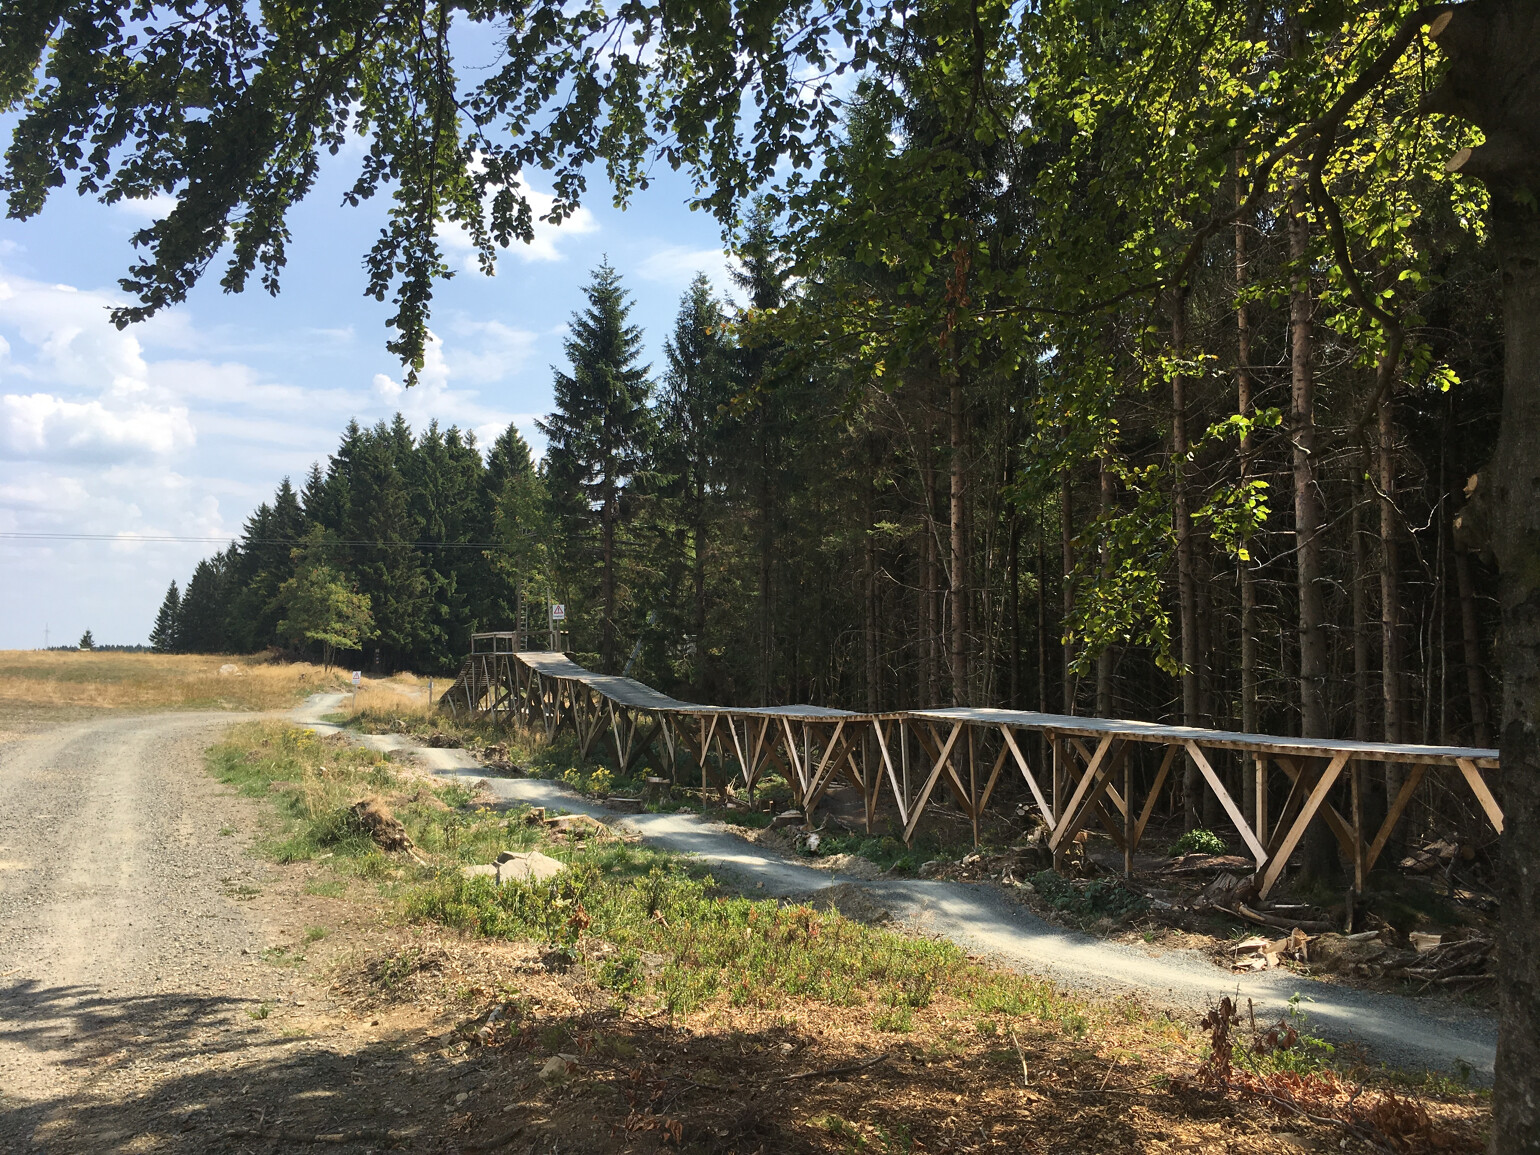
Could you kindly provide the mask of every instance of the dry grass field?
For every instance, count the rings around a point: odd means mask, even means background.
[[[0,651],[0,718],[10,721],[40,720],[107,710],[205,709],[264,710],[289,707],[314,691],[343,688],[347,672],[301,663],[280,663],[261,656],[171,655],[144,653],[46,651]]]

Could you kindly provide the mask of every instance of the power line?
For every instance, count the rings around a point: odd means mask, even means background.
[[[292,538],[233,538],[221,536],[57,533],[31,532],[0,532],[0,539],[44,542],[53,541],[101,541],[131,543],[151,543],[228,544],[246,546],[266,545],[296,547],[404,547],[416,549],[446,549],[505,550],[511,548],[506,542],[448,542],[395,540],[323,539],[314,541]]]

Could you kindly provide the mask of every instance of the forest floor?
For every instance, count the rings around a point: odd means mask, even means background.
[[[1479,1150],[1489,1108],[1485,1094],[1440,1079],[1377,1068],[1312,1041],[1309,1020],[1294,1019],[1302,1038],[1224,1019],[1237,1044],[1228,1081],[1202,1062],[1213,1032],[1138,999],[1077,991],[987,964],[942,940],[906,935],[806,904],[744,898],[684,861],[611,832],[585,838],[429,765],[274,723],[246,724],[215,745],[203,775],[200,752],[232,722],[228,715],[157,714],[47,724],[2,742],[0,921],[14,930],[0,946],[0,1069],[5,1070],[0,1150],[778,1151],[1138,1151]],[[502,849],[545,851],[567,868],[545,887],[467,878],[454,868]],[[390,803],[415,842],[415,855],[385,852],[346,818],[346,802],[370,794]]]

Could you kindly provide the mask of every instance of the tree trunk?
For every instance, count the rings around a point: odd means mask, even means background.
[[[865,690],[866,708],[872,713],[879,709],[880,689],[877,590],[877,561],[875,495],[875,481],[870,479],[865,485],[866,529],[864,536],[862,587],[864,611]],[[877,451],[873,442],[870,463],[873,480],[877,473]]]
[[[1174,521],[1177,561],[1183,724],[1190,726],[1201,726],[1200,703],[1201,652],[1197,617],[1197,593],[1193,533],[1188,490],[1190,470],[1188,458],[1186,375],[1179,371],[1172,375],[1172,445]],[[1202,779],[1196,766],[1189,757],[1184,760],[1183,789],[1186,830],[1198,826]],[[1170,301],[1173,357],[1184,356],[1186,336],[1186,288],[1178,286]]]
[[[1292,453],[1298,595],[1299,678],[1301,737],[1329,738],[1329,716],[1326,693],[1329,661],[1324,620],[1321,529],[1322,515],[1314,462],[1315,445],[1312,312],[1312,299],[1308,266],[1309,231],[1302,188],[1296,187],[1289,201],[1287,230],[1292,268],[1290,300],[1291,353],[1291,406],[1289,422]],[[1313,822],[1303,842],[1306,879],[1333,876],[1339,872],[1332,837],[1323,820]]]
[[[938,647],[940,627],[936,611],[938,596],[938,528],[935,511],[934,427],[928,400],[924,404],[924,431],[921,447],[922,459],[920,463],[923,507],[923,537],[921,553],[921,699],[928,708],[940,705]]]
[[[1362,520],[1362,486],[1355,480],[1352,490],[1352,504],[1350,524],[1352,585],[1351,590],[1353,663],[1353,704],[1354,738],[1360,741],[1372,741],[1370,718],[1370,660],[1368,632],[1368,563]]]
[[[951,612],[951,657],[952,701],[955,706],[970,705],[971,683],[968,647],[969,625],[968,551],[965,518],[966,463],[964,454],[965,420],[961,375],[954,371],[949,374],[949,399],[950,491],[949,510],[950,532],[950,563],[949,597]]]
[[[1074,553],[1072,524],[1073,510],[1069,474],[1067,470],[1062,476],[1061,495],[1062,595],[1062,616],[1060,624],[1062,668],[1062,692],[1063,712],[1068,715],[1076,714],[1074,677],[1072,672],[1073,654],[1068,638],[1068,627],[1074,611],[1074,590],[1073,585]]]
[[[1464,658],[1473,740],[1478,747],[1490,747],[1491,737],[1481,659],[1479,630],[1475,601],[1469,551],[1455,544],[1455,562],[1461,611]]]
[[[707,530],[704,513],[704,495],[697,492],[697,517],[694,535],[694,615],[696,662],[695,691],[699,702],[709,702],[707,666],[709,651],[706,634],[707,624],[706,601],[706,568]]]
[[[603,563],[602,584],[603,619],[601,633],[601,667],[605,673],[615,673],[615,597],[616,593],[614,536],[615,522],[614,510],[615,500],[613,494],[607,494],[601,510]]]
[[[1540,192],[1540,7],[1531,0],[1495,0],[1456,6],[1448,21],[1437,20],[1438,42],[1451,61],[1444,80],[1428,101],[1431,110],[1462,116],[1483,128],[1486,143],[1452,157],[1448,167],[1484,179],[1491,195],[1491,252],[1499,255],[1503,274],[1505,357],[1503,404],[1496,452],[1481,488],[1490,494],[1491,546],[1498,564],[1503,698],[1500,744],[1505,825],[1497,887],[1501,918],[1498,940],[1498,1036],[1489,1151],[1494,1155],[1540,1155],[1540,215],[1534,208]]]
[[[1096,713],[1099,717],[1108,718],[1113,716],[1112,673],[1114,656],[1110,646],[1105,646],[1097,656]],[[1099,463],[1099,479],[1100,511],[1103,518],[1110,516],[1113,501],[1113,476],[1108,464],[1107,456],[1103,455]],[[1100,554],[1103,581],[1108,578],[1111,563],[1110,546],[1105,542],[1105,534]]]
[[[1244,732],[1257,733],[1259,726],[1257,711],[1257,602],[1255,580],[1249,556],[1238,560],[1241,702],[1241,727]],[[1237,336],[1237,412],[1245,420],[1253,416],[1253,387],[1250,315],[1246,301],[1238,300],[1236,312]],[[1250,223],[1238,217],[1235,226],[1235,270],[1238,295],[1249,285],[1247,232]],[[1241,768],[1244,812],[1253,823],[1257,814],[1256,776],[1243,761]],[[1244,489],[1251,477],[1254,441],[1248,430],[1241,437],[1239,449],[1240,484]],[[1245,184],[1240,177],[1241,154],[1238,149],[1235,195],[1238,207],[1247,196]]]
[[[1389,744],[1405,740],[1403,708],[1405,699],[1401,642],[1397,511],[1395,505],[1396,462],[1393,406],[1390,397],[1381,397],[1377,407],[1377,446],[1376,481],[1379,492],[1380,533],[1381,676],[1383,723],[1383,740]],[[1405,779],[1405,769],[1399,764],[1387,763],[1382,767],[1386,799],[1395,799]],[[1398,826],[1387,841],[1387,851],[1394,861],[1404,841]]]

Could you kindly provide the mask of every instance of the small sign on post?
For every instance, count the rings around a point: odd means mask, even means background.
[[[355,690],[361,685],[361,671],[354,670],[351,675],[351,683]]]
[[[558,603],[553,603],[551,607],[551,617],[553,621],[564,621],[566,616],[564,604]]]

